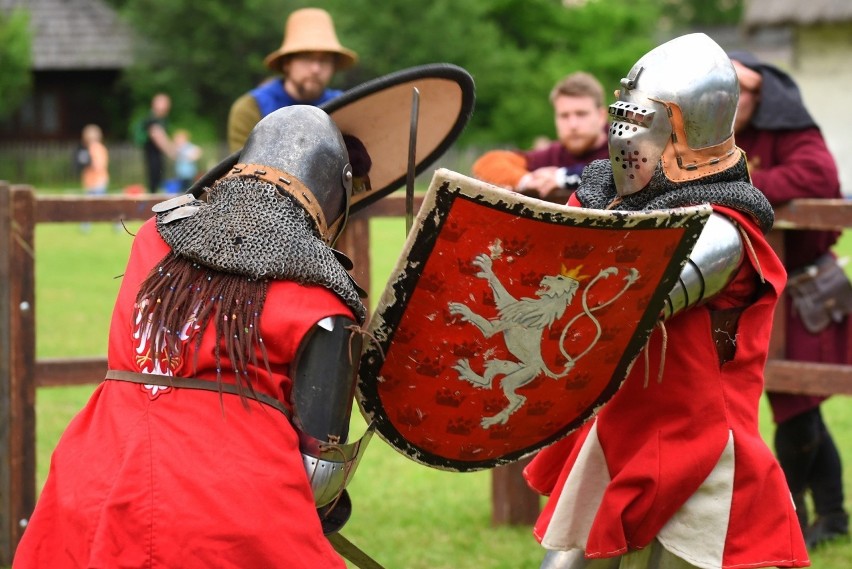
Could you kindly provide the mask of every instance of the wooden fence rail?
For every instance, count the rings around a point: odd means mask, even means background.
[[[30,186],[12,186],[0,180],[0,565],[8,565],[34,507],[36,494],[35,453],[35,392],[37,387],[93,383],[93,378],[102,377],[106,369],[106,358],[35,359],[35,227],[37,223],[133,220],[150,218],[152,205],[162,200],[164,196],[38,196]],[[843,366],[783,361],[784,326],[775,326],[765,384],[773,390],[803,393],[852,395],[852,366]],[[798,200],[778,210],[776,228],[769,237],[782,257],[781,236],[783,231],[812,228],[842,230],[852,225],[852,203],[844,200]],[[494,469],[492,480],[493,523],[532,523],[538,512],[538,497],[526,488],[520,477],[523,462]],[[369,219],[373,217],[404,216],[405,198],[390,196],[352,217],[342,239],[341,248],[353,259],[356,269],[354,276],[365,289],[369,291]],[[776,323],[782,323],[781,314],[776,314]]]

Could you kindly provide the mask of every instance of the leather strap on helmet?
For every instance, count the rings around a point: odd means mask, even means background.
[[[693,149],[688,146],[682,111],[676,103],[660,101],[667,107],[672,127],[672,140],[665,148],[662,155],[662,162],[663,170],[667,178],[674,182],[684,182],[700,179],[717,172],[724,171],[734,166],[740,160],[742,151],[735,144],[733,134],[719,144],[703,148]]]

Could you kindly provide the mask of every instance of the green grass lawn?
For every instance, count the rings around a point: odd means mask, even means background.
[[[490,472],[458,474],[428,468],[408,460],[375,436],[350,487],[355,510],[343,533],[389,569],[513,569],[538,568],[543,552],[532,537],[530,527],[491,527]],[[105,354],[110,314],[132,239],[109,224],[94,224],[87,234],[74,224],[38,225],[36,236],[37,262],[37,357],[91,356]],[[50,454],[69,420],[85,403],[94,386],[38,389],[37,398],[37,488],[41,488],[47,474]],[[404,219],[384,219],[371,222],[372,243],[371,300],[379,298],[404,240]],[[852,461],[852,401],[845,397],[833,397],[824,406],[827,420],[834,433],[844,460]],[[814,569],[852,569],[852,543],[830,544],[811,555]],[[765,437],[771,437],[772,428],[765,400],[761,408],[761,428]],[[852,238],[846,235],[837,249],[852,254]],[[359,415],[353,419],[353,435],[360,435],[365,426]],[[845,472],[846,488],[852,493],[852,462]],[[138,224],[128,227],[134,232]]]

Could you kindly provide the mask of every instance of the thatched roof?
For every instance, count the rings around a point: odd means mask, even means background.
[[[119,19],[115,11],[102,0],[0,0],[0,11],[7,12],[17,7],[22,8],[30,13],[30,26],[32,33],[33,71],[64,70],[123,69],[132,62],[132,34],[129,27]]]
[[[845,23],[852,22],[852,0],[745,0],[745,6],[743,22],[748,28],[785,25],[807,25]]]

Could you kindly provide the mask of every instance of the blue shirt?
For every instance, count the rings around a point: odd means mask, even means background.
[[[254,89],[250,93],[257,103],[262,118],[276,110],[285,107],[297,104],[302,104],[314,106],[319,106],[333,99],[342,94],[342,90],[330,89],[325,89],[320,97],[312,101],[298,101],[288,94],[284,88],[284,80],[273,80],[265,83]]]

